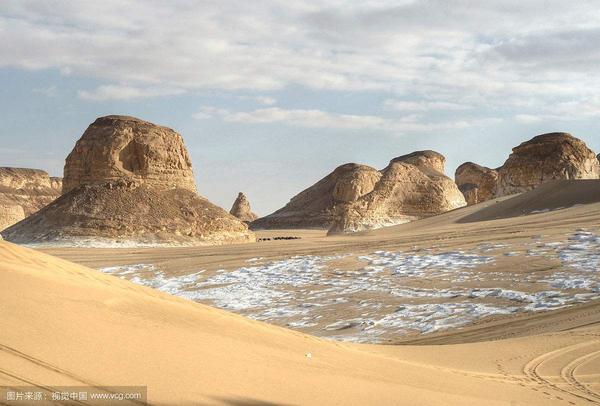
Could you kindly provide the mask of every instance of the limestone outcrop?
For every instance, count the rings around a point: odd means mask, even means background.
[[[65,193],[58,199],[35,214],[2,232],[4,239],[18,243],[47,243],[65,245],[153,245],[174,244],[196,245],[254,241],[255,237],[241,221],[197,194],[190,160],[181,136],[174,131],[133,117],[110,116],[97,119],[85,132],[66,159],[63,189]]]
[[[0,231],[20,221],[39,210],[53,201],[60,196],[62,187],[60,178],[49,177],[48,173],[37,169],[2,167],[0,169]]]
[[[496,195],[501,196],[524,192],[533,189],[539,185],[549,181],[563,179],[597,179],[600,175],[600,164],[594,153],[588,148],[584,142],[567,133],[556,132],[539,135],[513,148],[512,153],[504,164],[498,171],[498,180],[496,190]]]
[[[445,171],[445,157],[441,154],[435,151],[426,150],[424,151],[415,151],[415,152],[397,157],[391,160],[391,163],[398,162],[402,162],[414,165],[418,167],[434,169],[436,171],[443,174]]]
[[[466,205],[465,199],[455,183],[443,173],[444,169],[445,159],[442,155],[433,151],[417,151],[417,152],[393,159],[388,166],[381,171],[381,177],[370,192],[350,202],[342,202],[336,205],[334,218],[329,230],[329,234],[345,233],[399,224],[443,213]]]
[[[330,229],[331,233],[354,231],[397,224],[440,213],[466,205],[465,200],[455,183],[443,174],[445,159],[440,153],[432,151],[419,151],[393,159],[387,167],[380,171],[372,167],[352,163],[339,166],[331,173],[314,185],[293,197],[286,206],[270,215],[257,220],[251,224],[252,228],[313,228]]]
[[[492,199],[494,196],[498,175],[497,170],[489,168],[470,162],[466,162],[458,167],[455,172],[455,180],[459,188],[465,197],[467,204],[471,205],[483,202]]]
[[[63,193],[68,192],[83,184],[102,183],[123,178],[127,178],[156,189],[169,189],[176,188],[185,189],[195,192],[196,188],[191,161],[183,142],[181,135],[169,128],[157,125],[134,117],[113,115],[99,118],[89,126],[66,159],[64,170]]]
[[[252,212],[250,204],[247,198],[243,192],[239,192],[239,193],[231,208],[230,213],[231,214],[240,220],[244,222],[249,223],[257,219],[259,217],[254,213]]]
[[[339,202],[352,201],[372,191],[374,186],[381,177],[381,172],[369,166],[349,163],[338,167],[331,173],[313,185],[292,198],[286,206],[267,216],[260,218],[250,224],[252,229],[290,229],[299,228],[328,229],[333,221],[335,204]]]

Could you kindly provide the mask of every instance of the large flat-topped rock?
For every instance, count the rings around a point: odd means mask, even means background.
[[[584,142],[567,133],[557,132],[539,135],[521,144],[513,149],[512,153],[498,172],[498,181],[496,191],[497,197],[532,190],[537,186],[548,181],[564,179],[597,179],[600,174],[600,165],[594,152],[589,149]]]
[[[179,188],[196,191],[191,162],[183,142],[181,135],[169,128],[157,125],[134,117],[113,115],[99,118],[89,126],[66,159],[64,174],[63,193],[68,192],[81,185],[99,183],[120,179],[125,177],[152,188],[161,189]]]

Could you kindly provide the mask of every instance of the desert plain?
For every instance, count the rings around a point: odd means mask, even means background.
[[[357,233],[327,237],[324,230],[258,230],[259,243],[193,247],[73,248],[58,247],[26,248],[1,241],[0,382],[4,385],[147,385],[149,404],[266,404],[583,405],[600,403],[600,300],[598,296],[600,249],[600,180],[556,181],[520,195],[503,197],[406,224]],[[302,237],[294,240],[273,240],[279,236]]]

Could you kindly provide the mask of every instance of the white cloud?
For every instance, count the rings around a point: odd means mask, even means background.
[[[539,115],[523,114],[517,114],[516,116],[515,114],[515,119],[519,122],[525,124],[529,124],[541,122],[543,119],[543,117]]]
[[[600,55],[596,45],[600,39],[600,9],[595,1],[581,0],[573,7],[560,0],[491,0],[477,3],[461,0],[368,1],[350,0],[300,0],[296,1],[268,0],[261,2],[205,0],[199,3],[182,0],[163,2],[151,0],[107,0],[100,2],[50,2],[42,0],[3,0],[0,5],[0,66],[28,69],[57,69],[65,74],[91,77],[110,83],[93,90],[81,90],[81,98],[96,100],[155,97],[197,90],[269,93],[280,99],[279,89],[296,86],[317,90],[365,91],[409,95],[420,101],[404,100],[388,106],[403,111],[426,112],[436,110],[464,111],[468,107],[496,109],[528,96],[543,100],[530,108],[540,108],[549,98],[586,99],[600,92],[600,79],[596,73]],[[256,97],[256,102],[266,106],[275,105],[275,98]]]
[[[252,101],[261,105],[268,106],[274,105],[278,102],[277,101],[274,97],[266,96],[256,96],[240,95],[236,97],[241,100],[245,100]]]
[[[517,122],[527,124],[543,122],[560,122],[579,121],[587,119],[596,119],[600,118],[600,96],[593,96],[583,99],[576,99],[553,102],[540,103],[533,109],[529,106],[527,106],[530,112],[521,114],[516,114],[514,117]]]
[[[422,122],[419,115],[409,115],[399,118],[389,118],[371,115],[361,115],[333,113],[315,109],[284,109],[275,107],[263,108],[250,111],[234,112],[228,110],[211,107],[204,107],[193,117],[200,119],[218,117],[227,122],[247,124],[262,124],[281,123],[286,125],[298,127],[355,130],[368,130],[392,132],[396,133],[415,132],[450,129],[466,128],[497,123],[502,120],[495,118],[476,118],[437,122]]]
[[[265,105],[273,105],[277,102],[275,98],[264,96],[259,96],[254,99],[260,104]]]
[[[435,111],[453,111],[468,110],[472,108],[472,106],[458,103],[439,101],[412,101],[388,99],[384,101],[384,106],[388,109],[400,111],[416,111],[420,112]]]
[[[200,110],[192,115],[193,118],[200,120],[207,119],[215,117],[224,116],[229,114],[229,111],[225,109],[222,109],[210,106],[203,106]]]
[[[282,122],[290,125],[303,127],[320,128],[368,129],[381,129],[389,126],[390,122],[383,118],[375,116],[343,114],[335,114],[313,109],[295,109],[289,110],[274,107],[259,109],[247,112],[229,112],[223,116],[224,120],[230,122],[250,124],[258,124]]]
[[[56,86],[53,85],[45,87],[37,88],[32,89],[33,94],[34,93],[43,95],[47,97],[56,97],[58,94],[58,90]]]
[[[108,100],[127,100],[153,97],[177,95],[184,93],[184,90],[180,89],[160,88],[154,87],[142,88],[124,85],[102,85],[91,91],[82,90],[78,91],[78,96],[85,100],[101,101]]]

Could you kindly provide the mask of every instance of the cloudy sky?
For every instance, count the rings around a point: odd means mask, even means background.
[[[84,130],[96,117],[109,114],[127,114],[174,128],[183,135],[194,165],[200,193],[228,210],[238,191],[245,191],[258,214],[267,214],[344,162],[361,162],[381,169],[393,157],[421,149],[435,149],[447,157],[447,173],[452,175],[457,165],[468,160],[492,167],[502,165],[512,147],[542,132],[567,131],[584,140],[595,152],[600,152],[599,120],[600,116],[600,8],[597,1],[509,0],[463,1],[359,0],[230,1],[168,0],[105,0],[101,1],[4,0],[0,1],[0,166],[38,167],[60,177],[64,159]]]

